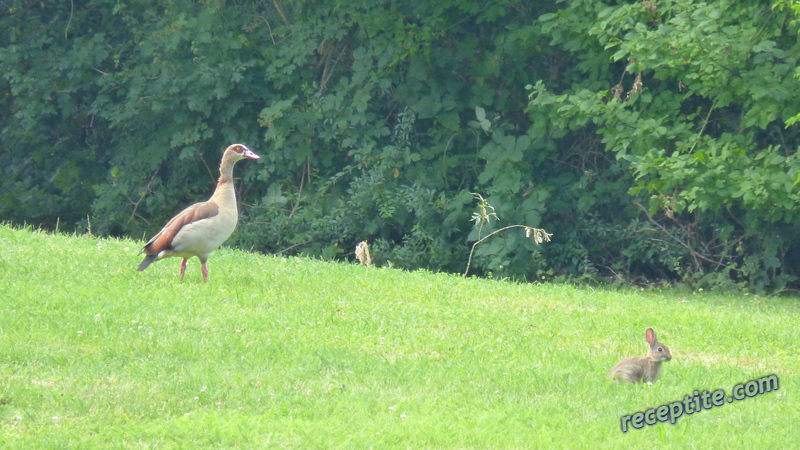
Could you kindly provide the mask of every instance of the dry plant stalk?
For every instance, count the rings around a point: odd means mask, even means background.
[[[471,221],[474,221],[478,227],[479,238],[472,246],[469,256],[467,266],[463,277],[467,277],[474,251],[476,246],[487,239],[496,234],[511,228],[520,227],[525,229],[526,234],[526,238],[533,238],[536,244],[540,244],[551,241],[552,234],[543,229],[535,228],[517,224],[504,227],[493,232],[481,238],[480,232],[484,223],[488,223],[492,216],[497,220],[499,219],[495,212],[493,206],[479,194],[472,193],[479,202],[480,211],[473,214]]]
[[[627,99],[630,99],[634,94],[641,93],[642,91],[643,85],[641,77],[641,73],[639,73],[636,77],[633,85],[631,90],[627,93]]]
[[[361,264],[365,266],[369,266],[372,264],[370,255],[369,251],[368,242],[365,240],[357,244],[355,251],[356,258]]]
[[[613,95],[613,99],[618,102],[622,101],[621,100],[621,93],[622,93],[624,89],[621,82],[620,82],[611,89],[611,91]]]

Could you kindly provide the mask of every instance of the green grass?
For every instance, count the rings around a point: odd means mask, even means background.
[[[203,284],[197,259],[190,261],[185,281],[178,278],[178,259],[165,260],[137,273],[139,242],[59,235],[0,226],[0,429],[0,446],[11,448],[200,448],[204,447],[389,448],[711,447],[778,448],[800,442],[798,380],[800,373],[800,303],[798,299],[706,294],[692,295],[669,291],[617,292],[550,284],[522,285],[423,272],[414,273],[298,258],[273,257],[221,249],[209,259],[210,282]],[[622,434],[619,417],[682,399],[693,391],[724,389],[771,373],[780,376],[780,390],[678,418],[677,424],[661,423]],[[675,358],[664,365],[661,381],[651,385],[613,385],[603,376],[622,356],[645,355],[644,329],[651,325]]]

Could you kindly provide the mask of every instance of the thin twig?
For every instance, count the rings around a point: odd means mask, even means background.
[[[289,215],[290,219],[296,214],[299,208],[306,178],[306,169],[305,166],[301,175],[301,183],[297,195],[297,199],[292,208]],[[308,166],[308,170],[310,170],[310,166]]]
[[[203,157],[202,152],[198,151],[197,153],[199,158],[206,168],[210,178],[212,181],[212,183],[216,184],[217,180]]]
[[[712,104],[704,121],[695,141],[692,146],[689,150],[689,154],[691,154],[702,136],[706,127],[710,120],[710,116],[715,108],[717,102],[716,98],[712,103]]]
[[[138,208],[140,204],[145,198],[147,194],[146,190],[145,193],[140,195],[140,197],[137,201],[133,202],[134,207],[128,220],[126,223],[126,225],[130,224],[134,219],[136,217]],[[147,184],[147,190],[149,190],[151,185],[158,174],[158,170],[156,170]]]
[[[694,261],[695,266],[698,270],[702,270],[702,265],[700,259],[717,266],[721,265],[721,261],[714,260],[710,255],[708,256],[702,254],[694,250],[691,245],[690,245],[671,233],[661,224],[654,219],[643,205],[636,199],[634,199],[634,204],[642,210],[649,221],[663,233],[670,237],[681,246],[685,248],[689,253]]]
[[[269,22],[265,17],[261,16],[259,16],[266,24],[268,28],[268,31],[270,35],[270,37],[273,43],[273,45],[277,45],[273,34],[271,26]]]
[[[278,13],[282,19],[284,23],[288,26],[291,25],[287,17],[284,12],[281,4],[279,0],[273,0],[273,3]]]
[[[306,241],[301,243],[295,244],[293,245],[277,252],[276,254],[280,254],[292,249],[296,247],[304,245],[312,241]]]
[[[74,11],[74,0],[71,0],[71,9],[70,14],[67,25],[66,24],[65,31],[65,39],[68,39],[68,32],[70,28],[73,15]]]

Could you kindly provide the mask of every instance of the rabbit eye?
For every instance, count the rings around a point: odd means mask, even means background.
[[[658,349],[659,352],[662,352],[663,350],[660,346]]]

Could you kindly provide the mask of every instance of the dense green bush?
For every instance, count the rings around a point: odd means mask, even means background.
[[[783,124],[800,109],[799,85],[795,77],[798,53],[797,31],[787,13],[771,8],[771,3],[677,1],[668,3],[642,2],[618,7],[595,6],[591,11],[578,4],[542,18],[544,30],[561,30],[581,19],[587,35],[559,34],[552,43],[582,56],[594,53],[605,56],[612,64],[602,75],[608,80],[604,86],[590,76],[557,94],[545,82],[532,85],[529,111],[533,117],[547,118],[548,132],[571,138],[578,129],[596,133],[605,152],[615,155],[616,161],[608,166],[626,171],[628,200],[640,210],[627,212],[626,217],[639,219],[625,230],[638,234],[628,246],[610,245],[621,250],[624,257],[611,259],[618,263],[632,258],[650,267],[648,275],[697,283],[698,286],[720,287],[739,283],[761,290],[783,289],[790,282],[797,281],[797,267],[790,255],[798,242],[796,211],[800,162],[796,150],[799,142],[797,128]],[[624,273],[635,273],[634,267],[619,267]],[[616,84],[605,73],[616,74]],[[589,251],[589,260],[598,261]]]
[[[795,72],[798,41],[791,1],[772,9],[772,3],[641,2],[619,5],[593,1],[549,2],[447,0],[433,3],[376,1],[125,2],[92,0],[81,3],[4,1],[0,41],[0,153],[0,213],[5,220],[91,228],[96,234],[150,235],[181,206],[205,198],[213,188],[220,151],[231,142],[243,142],[262,155],[262,162],[237,168],[243,218],[231,243],[254,250],[349,259],[357,242],[369,239],[375,263],[463,273],[472,242],[506,225],[521,224],[554,232],[553,241],[540,247],[517,228],[499,233],[476,248],[470,273],[529,280],[562,277],[644,283],[683,282],[700,287],[781,290],[796,283],[797,263],[792,257],[800,238],[794,230],[798,174],[796,126],[784,127],[800,110]],[[487,198],[498,218],[478,229],[470,219],[477,208],[474,191]]]

